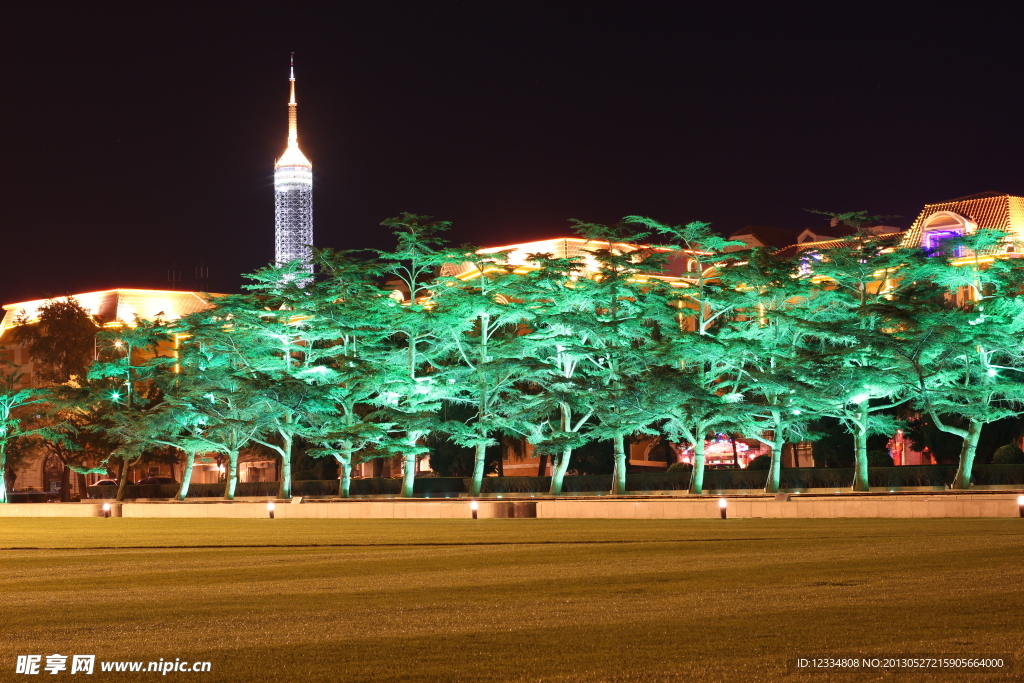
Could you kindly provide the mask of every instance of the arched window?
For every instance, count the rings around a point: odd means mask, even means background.
[[[922,241],[921,245],[926,251],[937,253],[941,251],[943,242],[970,234],[976,226],[971,220],[957,213],[946,211],[941,211],[928,216],[922,225]],[[963,256],[961,248],[957,248],[956,255]]]

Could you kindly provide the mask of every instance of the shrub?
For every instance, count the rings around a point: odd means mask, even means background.
[[[750,462],[747,467],[748,470],[766,470],[770,469],[772,459],[771,456],[762,454],[757,456],[752,460]]]
[[[666,472],[692,472],[694,466],[690,463],[681,463],[677,462],[672,464],[667,468]]]
[[[890,454],[887,449],[873,449],[867,451],[868,467],[889,467],[894,466],[894,462]]]
[[[1024,463],[1024,452],[1021,448],[1014,444],[1006,444],[996,449],[993,455],[992,464],[1020,464]]]

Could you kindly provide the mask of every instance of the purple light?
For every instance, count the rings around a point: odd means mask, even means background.
[[[948,240],[957,238],[963,235],[962,230],[953,229],[955,230],[937,230],[927,232],[925,236],[925,243],[927,251],[937,253],[942,251],[942,243]],[[955,251],[955,256],[960,256],[962,250],[958,246]]]

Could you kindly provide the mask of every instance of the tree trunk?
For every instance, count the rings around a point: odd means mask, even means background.
[[[176,496],[176,500],[183,501],[186,499],[189,488],[195,460],[195,452],[188,452],[186,455],[186,463],[182,475],[182,479],[178,494]]]
[[[777,493],[780,486],[781,463],[785,441],[775,441],[771,446],[772,450],[771,461],[768,472],[768,476],[765,488],[765,493]]]
[[[116,496],[116,501],[123,501],[126,494],[127,483],[131,464],[129,460],[123,459],[121,461],[121,471],[119,479],[118,490]]]
[[[553,495],[560,495],[562,491],[564,477],[568,467],[572,450],[569,448],[565,448],[558,458],[553,464],[550,490],[548,491]]]
[[[6,452],[7,440],[0,440],[0,504],[4,504],[9,503],[6,461],[7,457]]]
[[[697,431],[694,443],[694,452],[693,467],[690,488],[690,493],[701,494],[704,488],[705,442],[703,431]]]
[[[281,455],[282,465],[280,486],[279,489],[279,498],[288,499],[292,498],[292,488],[291,465],[293,445],[293,438],[289,436],[282,436],[283,442],[283,451]]]
[[[61,502],[70,502],[71,496],[71,476],[70,478],[71,470],[67,464],[64,464],[61,476]]]
[[[412,498],[414,493],[414,486],[417,461],[417,457],[414,453],[403,454],[403,474],[402,497],[408,498]]]
[[[614,459],[614,468],[611,495],[625,495],[626,491],[626,480],[627,460],[625,452],[624,439],[624,435],[617,435],[613,437]]]
[[[472,481],[469,492],[469,496],[479,496],[482,488],[482,481],[485,467],[486,445],[482,444],[478,444],[475,449],[474,467],[473,472]]]
[[[773,441],[770,446],[772,450],[771,461],[765,488],[765,493],[777,493],[780,485],[781,463],[785,442],[785,430],[782,423],[783,421],[779,411],[775,410],[772,413]]]
[[[977,446],[983,425],[971,419],[967,435],[964,439],[960,455],[958,468],[952,485],[952,489],[965,490],[971,487],[970,481],[973,470],[973,463],[976,453]]]
[[[543,454],[539,456],[538,474],[537,472],[537,477],[542,477],[546,476],[548,456],[547,454]]]
[[[228,455],[228,467],[226,475],[225,493],[223,497],[227,500],[234,500],[238,477],[238,452],[230,452]]]
[[[351,475],[352,455],[350,449],[344,452],[335,454],[336,460],[339,464],[341,475],[339,479],[339,497],[344,498],[350,498],[350,492]]]
[[[864,492],[869,491],[867,448],[868,429],[867,425],[868,413],[865,401],[858,415],[858,422],[854,431],[855,447],[855,476],[853,484],[853,491]]]
[[[79,495],[81,500],[88,498],[86,478],[85,475],[86,474],[76,473],[77,485],[79,491]]]

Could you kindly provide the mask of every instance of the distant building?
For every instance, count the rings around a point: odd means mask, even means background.
[[[71,295],[90,314],[99,329],[130,325],[137,319],[152,321],[158,319],[173,320],[211,307],[207,297],[221,296],[188,291],[132,289],[113,289]],[[4,313],[0,328],[0,359],[12,363],[23,376],[22,381],[27,387],[37,384],[32,360],[24,348],[13,340],[12,329],[22,322],[30,325],[38,321],[39,309],[49,300],[41,299],[2,305]],[[51,491],[60,484],[63,465],[41,455],[16,471],[15,490]],[[171,476],[180,481],[181,466],[165,465],[136,466],[130,474],[133,481],[149,476]],[[199,462],[193,482],[216,481],[218,476],[216,462],[204,457],[205,462]],[[71,495],[81,495],[77,477],[71,477]],[[87,474],[87,484],[103,479],[103,475]],[[171,347],[164,352],[174,352]],[[56,297],[59,301],[67,297]]]
[[[746,248],[768,247],[777,249],[806,243],[836,240],[853,234],[856,230],[839,224],[834,219],[828,227],[798,229],[778,228],[755,225],[749,225],[729,235],[728,239],[744,242],[745,247],[735,247],[734,250]],[[901,229],[891,226],[879,225],[868,228],[869,232],[878,235],[899,233]]]

